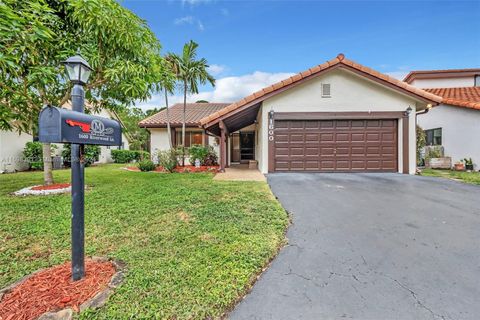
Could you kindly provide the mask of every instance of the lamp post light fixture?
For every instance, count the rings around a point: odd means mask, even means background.
[[[410,106],[405,110],[405,113],[404,113],[406,117],[409,117],[413,110]]]
[[[85,236],[84,229],[84,171],[85,165],[83,157],[83,144],[71,144],[71,167],[72,199],[72,220],[71,224],[72,256],[72,281],[81,280],[85,276],[84,241]],[[92,69],[84,58],[77,51],[77,55],[70,57],[64,63],[69,79],[74,84],[71,92],[72,108],[73,111],[84,113],[84,106],[85,92],[83,86],[87,84]]]

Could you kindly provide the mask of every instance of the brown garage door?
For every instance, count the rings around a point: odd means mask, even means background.
[[[275,120],[274,141],[274,165],[275,171],[387,171],[393,172],[397,171],[397,119],[379,119],[376,120]]]

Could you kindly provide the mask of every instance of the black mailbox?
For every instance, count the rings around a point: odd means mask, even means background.
[[[84,144],[93,145],[120,146],[122,142],[121,126],[119,122],[114,120],[97,116],[88,115],[83,113],[55,107],[46,107],[41,110],[39,117],[39,142]]]

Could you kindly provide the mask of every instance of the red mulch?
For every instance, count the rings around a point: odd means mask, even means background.
[[[29,278],[4,296],[0,302],[0,320],[20,320],[35,319],[45,312],[58,310],[69,307],[78,312],[81,304],[94,296],[106,287],[115,272],[115,269],[111,262],[96,262],[89,259],[85,260],[86,276],[81,280],[72,282],[71,277],[71,263],[69,262],[42,271]]]
[[[62,183],[64,184],[59,183],[58,184],[54,184],[46,186],[35,186],[30,189],[33,190],[45,190],[62,189],[67,188],[71,186],[71,184],[67,183]]]
[[[175,168],[175,172],[179,173],[190,172],[218,172],[219,168],[219,166],[201,166],[197,168],[197,167],[191,165],[187,165],[183,167],[179,166]],[[125,168],[131,171],[135,171],[140,172],[140,170],[138,167],[134,167],[130,166],[130,167]],[[163,172],[165,171],[163,167],[159,166],[155,168],[154,172]]]

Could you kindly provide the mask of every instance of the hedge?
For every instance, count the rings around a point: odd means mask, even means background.
[[[128,163],[134,161],[139,161],[143,159],[150,159],[150,155],[149,153],[145,151],[129,150],[120,150],[114,149],[116,150],[111,150],[111,156],[115,163]]]

